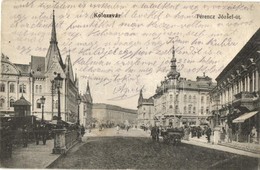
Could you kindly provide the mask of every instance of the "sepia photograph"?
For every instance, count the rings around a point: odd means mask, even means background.
[[[260,2],[230,1],[165,1],[151,0],[147,1],[127,0],[120,1],[104,0],[1,0],[1,50],[0,81],[0,168],[7,169],[139,169],[226,170],[260,170]]]

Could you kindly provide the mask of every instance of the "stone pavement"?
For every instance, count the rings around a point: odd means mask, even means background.
[[[191,138],[190,139],[189,141],[185,140],[182,140],[183,143],[204,147],[211,149],[219,150],[221,151],[228,152],[236,154],[243,155],[251,157],[260,158],[260,154],[252,152],[252,151],[245,150],[232,147],[231,146],[215,145],[211,143],[207,143],[207,140],[205,135],[199,138],[195,137]],[[101,131],[97,130],[99,129],[94,129],[90,132],[92,133],[86,133],[87,138],[88,137],[93,136],[127,136],[146,137],[150,137],[150,132],[148,131],[144,131],[140,129],[131,129],[127,132],[126,130],[120,130],[118,135],[116,129],[117,128],[111,128],[109,129],[105,129]],[[162,137],[160,137],[160,142],[162,142]],[[211,138],[213,141],[213,136]],[[234,144],[235,146],[235,142],[233,142]]]
[[[216,145],[217,144],[207,143],[207,140],[205,136],[202,136],[202,137],[198,139],[197,137],[190,138],[190,140],[188,141],[186,140],[182,140],[183,143],[195,145],[208,148],[222,151],[227,152],[233,153],[236,154],[243,155],[251,157],[260,158],[260,154],[258,153],[256,153],[251,150],[245,150],[242,148],[236,148],[232,146],[234,146],[239,142],[233,142],[228,145],[229,144],[225,145],[224,143],[220,143]],[[239,144],[242,145],[244,144]]]
[[[45,168],[58,158],[61,155],[52,154],[52,150],[54,145],[54,141],[52,140],[47,140],[46,145],[43,145],[41,141],[39,145],[37,145],[34,143],[30,143],[27,148],[22,148],[24,147],[20,146],[14,149],[12,154],[12,158],[5,160],[1,161],[1,163],[0,167],[3,168],[20,168],[18,169],[24,168],[28,168],[32,169],[34,168],[41,169]]]

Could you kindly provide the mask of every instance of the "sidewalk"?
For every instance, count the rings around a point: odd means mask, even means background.
[[[27,168],[34,169],[32,168],[42,169],[46,168],[49,165],[54,161],[61,155],[57,154],[52,154],[52,150],[54,145],[54,140],[47,140],[46,145],[43,145],[41,141],[39,145],[37,145],[34,143],[28,144],[28,148],[24,148],[20,146],[19,147],[14,149],[12,153],[12,158],[5,160],[1,161],[0,167],[3,168]]]
[[[189,141],[185,140],[182,140],[183,143],[190,144],[194,145],[208,148],[222,151],[227,152],[233,153],[236,154],[243,155],[251,157],[260,158],[260,146],[256,147],[251,147],[250,151],[248,148],[250,147],[245,147],[246,144],[236,142],[228,143],[221,143],[217,144],[207,143],[207,140],[205,136],[202,136],[202,137],[198,139],[197,137],[190,138],[190,140]],[[245,149],[246,148],[248,149]]]

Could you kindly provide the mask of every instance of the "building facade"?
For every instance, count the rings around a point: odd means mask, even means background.
[[[85,127],[89,126],[90,125],[92,124],[90,123],[94,123],[92,116],[93,99],[92,98],[90,89],[89,82],[87,82],[87,87],[85,93],[80,95],[81,99],[80,110],[80,124],[84,126]]]
[[[134,125],[132,124],[136,124],[137,116],[137,110],[135,110],[124,108],[118,106],[106,104],[99,103],[93,104],[92,113],[93,111],[92,117],[96,119],[98,122],[99,123],[112,123],[116,125],[117,124],[123,124],[128,123]]]
[[[241,142],[250,142],[249,136],[254,126],[256,128],[258,141],[259,141],[259,133],[260,115],[259,117],[260,105],[259,93],[260,85],[260,79],[259,75],[260,69],[260,28],[257,31],[244,46],[233,59],[216,78],[217,84],[216,88],[212,92],[212,96],[215,96],[214,106],[213,113],[215,115],[214,119],[217,126],[221,126],[226,129],[231,128],[233,133],[234,140]]]
[[[196,81],[188,80],[185,78],[180,77],[180,74],[177,70],[175,54],[174,47],[171,62],[171,67],[169,72],[165,78],[157,88],[155,95],[152,96],[153,100],[154,113],[153,117],[154,119],[154,123],[159,124],[163,126],[172,126],[177,127],[185,125],[183,124],[192,125],[197,125],[205,124],[209,123],[207,119],[211,116],[210,107],[210,97],[209,93],[215,86],[211,78],[205,75],[196,77]]]
[[[1,59],[1,67],[0,88],[0,116],[14,116],[14,108],[13,106],[14,102],[21,98],[22,95],[26,100],[31,101],[32,101],[32,98],[31,94],[33,89],[32,88],[32,78],[30,75],[30,65],[22,64],[18,64],[12,63],[9,59],[9,57],[2,54]]]
[[[148,127],[150,126],[154,126],[154,104],[153,97],[151,97],[147,99],[143,98],[143,95],[142,90],[141,88],[138,102],[138,107],[137,105],[138,111],[137,109],[138,116],[137,121],[138,119],[138,127],[144,126]]]
[[[12,114],[13,110],[11,103],[20,98],[21,95],[31,103],[31,114],[41,118],[42,116],[42,106],[40,98],[44,96],[46,100],[44,106],[44,120],[51,120],[57,115],[58,109],[58,100],[57,89],[55,88],[54,79],[57,75],[58,72],[63,79],[63,84],[61,89],[60,87],[60,100],[61,116],[64,121],[76,122],[77,116],[78,105],[76,100],[79,94],[78,91],[78,80],[74,76],[71,62],[70,55],[67,56],[64,64],[58,46],[55,23],[55,16],[53,11],[52,29],[50,44],[47,52],[46,57],[38,56],[31,56],[31,61],[29,65],[19,64],[12,64],[5,55],[2,55],[1,63],[2,67],[1,74],[1,86],[0,99],[3,106],[0,112],[5,114],[8,113]]]

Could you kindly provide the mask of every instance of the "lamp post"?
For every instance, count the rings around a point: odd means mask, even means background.
[[[58,123],[59,123],[61,119],[60,103],[60,88],[62,88],[63,79],[60,75],[60,73],[57,73],[57,75],[54,79],[56,89],[57,87],[58,93],[58,121],[57,119]]]
[[[44,106],[46,98],[45,98],[43,95],[40,99],[42,107],[42,123],[44,120]]]
[[[78,117],[77,124],[80,125],[80,116],[79,115],[80,111],[80,107],[81,99],[79,94],[77,99],[78,109]]]

